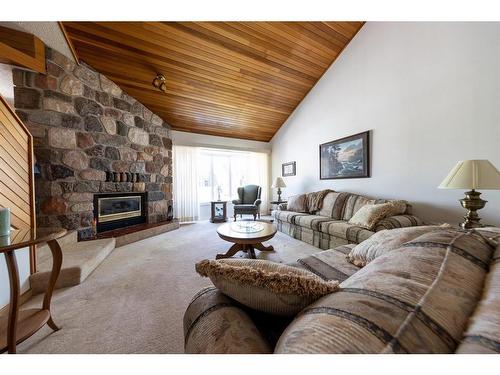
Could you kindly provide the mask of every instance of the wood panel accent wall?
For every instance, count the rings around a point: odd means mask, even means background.
[[[35,219],[34,187],[33,172],[33,142],[32,137],[28,130],[13,110],[8,104],[2,96],[0,96],[0,207],[11,208],[11,225],[16,229],[27,228],[31,228],[35,229],[36,224]],[[33,262],[34,258],[32,251],[30,256],[31,268],[31,272],[35,271]]]

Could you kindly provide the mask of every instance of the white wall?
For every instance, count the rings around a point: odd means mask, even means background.
[[[268,142],[264,142],[240,139],[192,133],[172,130],[170,134],[172,139],[173,144],[188,146],[190,146],[220,148],[224,148],[228,149],[270,153],[271,149],[271,144]]]
[[[302,102],[272,140],[272,177],[280,175],[281,163],[297,160],[297,176],[284,178],[287,185],[284,196],[326,188],[359,193],[378,197],[407,199],[413,203],[416,214],[429,221],[458,223],[464,213],[457,200],[463,196],[463,191],[437,189],[438,185],[457,161],[464,159],[488,159],[500,169],[500,23],[388,23],[368,22]],[[372,129],[371,178],[339,180],[319,180],[318,144],[357,133]],[[485,208],[479,212],[485,223],[500,225],[500,191],[483,191],[482,198],[489,201]]]

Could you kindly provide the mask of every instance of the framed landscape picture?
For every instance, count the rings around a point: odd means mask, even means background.
[[[296,174],[296,163],[295,161],[293,162],[283,163],[282,166],[282,176],[284,177],[291,176],[295,176]]]
[[[357,134],[319,145],[320,161],[320,179],[366,178],[364,177],[370,177],[369,134],[369,131]]]

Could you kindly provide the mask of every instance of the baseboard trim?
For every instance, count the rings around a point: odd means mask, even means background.
[[[32,290],[31,288],[29,289],[20,295],[19,302],[20,306],[22,305],[29,300],[32,296]],[[0,309],[0,316],[3,316],[8,314],[8,312],[10,304],[8,304],[1,308]]]

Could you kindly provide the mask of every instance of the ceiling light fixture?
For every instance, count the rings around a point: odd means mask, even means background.
[[[152,83],[154,87],[159,89],[161,91],[165,92],[167,91],[166,84],[166,79],[164,75],[158,72]]]

